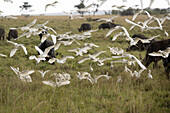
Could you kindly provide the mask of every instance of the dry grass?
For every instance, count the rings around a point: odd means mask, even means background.
[[[92,65],[95,71],[91,72],[92,76],[102,74],[109,72],[109,75],[113,77],[110,80],[100,79],[97,84],[91,85],[91,83],[85,80],[79,81],[76,77],[77,71],[90,71],[89,66],[92,62],[88,61],[82,64],[76,63],[83,57],[77,57],[73,60],[69,60],[64,64],[59,64],[51,65],[46,62],[35,65],[35,61],[28,60],[28,57],[33,54],[37,54],[37,53],[33,46],[40,44],[39,36],[36,36],[29,39],[22,38],[16,42],[25,44],[28,50],[28,54],[26,57],[22,50],[17,51],[15,55],[11,58],[4,58],[0,57],[0,112],[4,113],[9,112],[57,112],[95,112],[99,113],[102,112],[126,112],[141,113],[150,112],[155,113],[166,112],[170,112],[170,85],[168,80],[166,79],[161,60],[159,63],[160,69],[153,70],[151,65],[147,68],[152,70],[153,79],[148,79],[146,70],[139,79],[130,77],[129,73],[124,72],[124,64],[115,64],[113,69],[110,69],[110,62],[107,62],[103,67],[99,67],[95,64]],[[11,20],[5,19],[1,20],[0,27],[5,28],[6,34],[11,27],[17,27],[25,25],[36,18],[38,19],[37,23],[42,23],[49,20],[48,26],[52,27],[58,34],[70,31],[74,33],[78,33],[77,27],[78,29],[82,23],[91,23],[94,30],[103,22],[88,22],[85,20],[91,16],[87,16],[83,19],[68,20],[66,16],[33,16],[31,17],[20,17],[16,20],[10,19]],[[82,45],[86,42],[92,42],[100,46],[100,48],[95,48],[89,51],[90,54],[100,50],[106,50],[107,52],[99,57],[103,57],[101,58],[112,56],[107,46],[113,46],[125,49],[128,47],[128,43],[126,42],[124,37],[120,37],[114,42],[111,41],[111,36],[105,39],[104,37],[108,30],[100,30],[92,34],[91,38],[84,41],[79,41]],[[49,80],[52,73],[59,73],[61,72],[68,72],[71,76],[71,84],[69,85],[58,88],[53,88],[42,83],[42,80]],[[22,70],[31,69],[35,69],[36,72],[31,75],[33,80],[33,83],[25,83],[19,80],[15,74],[10,68],[9,66],[18,67]],[[59,54],[56,58],[60,58],[64,55],[74,55],[74,53],[67,52],[67,50],[78,46],[75,42],[72,46],[61,46],[59,50],[58,49]],[[5,41],[0,41],[0,53],[9,55],[10,51],[13,46]],[[154,35],[161,34],[158,40],[169,38],[164,35],[162,31],[157,30],[155,31],[146,31],[142,33],[148,37]],[[131,15],[122,17],[115,18],[115,23],[125,26],[127,29],[131,26],[124,21],[124,18],[132,19]],[[37,70],[46,70],[48,69],[52,70],[43,79],[37,71]],[[141,53],[143,58],[146,51],[142,52],[134,51],[130,53],[138,57]],[[165,21],[164,28],[170,33],[169,21]],[[135,33],[141,33],[140,29],[137,28],[129,32],[131,36]],[[141,14],[136,21],[144,21],[147,17]],[[119,84],[117,82],[117,78],[120,74],[122,76],[123,82]],[[104,16],[96,16],[92,18],[108,18],[112,16],[102,15]],[[113,32],[113,35],[120,31],[120,30]],[[19,31],[20,36],[23,32]]]

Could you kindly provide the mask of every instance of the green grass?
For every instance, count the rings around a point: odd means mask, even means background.
[[[111,113],[115,112],[122,113],[144,113],[148,112],[155,113],[166,113],[170,112],[170,85],[169,80],[166,79],[164,69],[161,60],[159,63],[160,68],[156,69],[152,69],[152,64],[147,68],[152,70],[153,79],[148,79],[147,75],[148,71],[144,71],[139,79],[131,77],[129,73],[124,72],[124,64],[115,64],[114,68],[110,69],[110,63],[108,60],[103,67],[98,67],[96,63],[91,64],[95,71],[90,72],[89,65],[92,63],[89,60],[81,64],[76,63],[83,57],[79,56],[72,60],[68,60],[65,64],[61,64],[55,63],[55,65],[51,65],[46,62],[36,65],[34,60],[28,60],[29,55],[37,55],[37,53],[33,46],[40,44],[39,36],[33,36],[28,39],[24,37],[14,42],[22,43],[27,47],[28,53],[26,57],[22,50],[17,51],[13,57],[4,58],[0,57],[0,112],[5,113],[14,113],[43,112],[71,112],[75,113],[79,112],[86,113],[88,112],[93,113],[95,112],[100,113],[107,112]],[[92,23],[93,29],[97,29],[102,22],[87,22],[86,19],[82,19],[68,20],[68,18],[64,16],[34,16],[32,17],[20,17],[16,20],[10,19],[2,19],[0,25],[6,32],[6,36],[10,27],[19,27],[27,24],[37,18],[37,23],[43,23],[49,20],[47,25],[55,29],[58,34],[70,31],[74,33],[79,33],[77,29],[83,23]],[[107,47],[108,46],[126,49],[129,44],[125,41],[125,37],[118,37],[115,43],[111,41],[112,36],[121,30],[114,31],[111,36],[105,39],[103,38],[109,30],[100,30],[94,33],[93,33],[91,38],[84,41],[79,41],[82,45],[87,42],[92,42],[101,47],[95,48],[89,51],[90,55],[96,51],[104,50],[108,51],[100,56],[101,58],[108,57],[112,55]],[[53,73],[60,73],[65,71],[71,75],[71,81],[70,85],[53,88],[42,83],[42,80],[51,80],[50,75]],[[87,71],[91,73],[92,76],[96,75],[109,73],[112,77],[109,81],[104,78],[99,80],[97,84],[92,85],[89,81],[85,80],[80,81],[76,76],[77,71]],[[36,71],[31,76],[34,81],[31,83],[25,83],[19,80],[14,72],[10,68],[9,66],[18,67],[22,70],[33,69]],[[75,43],[70,46],[61,46],[57,52],[59,52],[58,59],[65,55],[76,55],[66,50],[71,49],[79,46]],[[9,55],[13,45],[9,43],[5,41],[0,41],[0,53]],[[149,37],[154,35],[161,34],[161,35],[157,40],[169,38],[164,35],[162,31],[154,30],[142,32],[143,34]],[[131,15],[122,17],[115,18],[115,23],[125,26],[126,28],[130,28],[130,25],[125,22],[124,18],[132,19]],[[44,79],[40,75],[36,70],[46,70],[48,69],[52,70],[46,74]],[[144,59],[145,52],[131,51],[133,52],[128,52],[139,58],[140,53]],[[169,21],[164,22],[164,28],[169,34],[170,32]],[[136,28],[129,32],[131,36],[135,33],[142,33],[138,27],[134,27]],[[148,17],[140,15],[135,21],[143,21]],[[117,77],[122,76],[123,82],[121,83],[117,83]],[[97,16],[92,18],[110,17],[112,16]],[[20,36],[23,32],[19,30],[19,34]],[[156,25],[154,22],[152,25]],[[138,70],[138,67],[134,68]]]

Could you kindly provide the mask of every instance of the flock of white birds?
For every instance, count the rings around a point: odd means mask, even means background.
[[[87,31],[80,34],[70,34],[73,32],[67,32],[63,34],[58,34],[55,30],[50,27],[47,26],[48,22],[48,21],[44,23],[35,25],[37,21],[37,18],[30,23],[25,26],[23,26],[16,28],[10,28],[13,29],[19,29],[25,32],[15,40],[19,40],[22,37],[30,38],[32,35],[34,36],[39,34],[43,32],[47,32],[48,33],[44,34],[41,40],[41,43],[45,41],[47,39],[51,38],[54,44],[54,45],[47,48],[43,51],[37,46],[35,44],[35,48],[40,54],[37,56],[36,54],[29,56],[29,60],[35,60],[37,65],[42,61],[45,61],[48,56],[49,51],[50,51],[53,47],[55,51],[59,49],[61,45],[64,46],[68,46],[74,43],[75,41],[78,45],[79,46],[77,48],[69,49],[68,52],[74,52],[75,56],[70,56],[64,55],[61,59],[55,58],[51,58],[48,62],[51,64],[56,62],[61,64],[66,63],[67,63],[67,59],[73,59],[77,56],[84,57],[79,61],[76,63],[81,64],[88,60],[89,60],[93,63],[97,63],[98,66],[103,66],[106,61],[110,61],[110,68],[114,68],[114,63],[124,63],[125,65],[125,71],[131,75],[133,77],[137,77],[137,78],[141,77],[141,73],[145,70],[147,70],[147,68],[143,65],[139,59],[138,59],[133,55],[126,52],[121,48],[115,47],[111,47],[107,46],[113,56],[111,56],[107,58],[100,58],[99,56],[104,53],[106,52],[106,50],[100,51],[96,51],[96,52],[92,54],[88,54],[88,51],[94,47],[98,48],[101,47],[93,43],[84,43],[83,47],[78,41],[84,40],[91,37],[92,32],[97,32],[98,30],[99,29]],[[142,31],[150,29],[159,29],[163,31],[165,31],[163,28],[163,23],[164,23],[166,19],[170,20],[170,15],[168,14],[161,18],[157,18],[153,16],[152,16],[146,11],[142,10],[138,12],[133,16],[132,20],[125,19],[126,22],[133,25],[133,27],[135,26],[140,27]],[[115,41],[117,37],[121,35],[125,37],[127,41],[130,41],[130,45],[136,45],[139,40],[143,43],[150,43],[150,39],[151,40],[161,35],[154,36],[147,39],[141,39],[137,38],[135,39],[131,38],[126,28],[122,26],[116,26],[116,27],[109,30],[105,37],[108,37],[113,32],[118,29],[122,29],[124,31],[119,33],[114,36],[113,37],[112,41]],[[49,85],[53,87],[59,87],[63,85],[67,85],[70,84],[71,77],[70,74],[64,72],[62,73],[53,73],[51,76],[55,78],[55,81],[51,80],[42,81],[43,84]],[[86,79],[90,82],[90,83],[95,84],[99,78],[104,77],[109,80],[112,76],[108,76],[108,72],[104,75],[94,75],[94,77],[93,78],[89,72],[79,72],[78,70],[77,78],[81,80]],[[15,73],[18,77],[20,79],[25,82],[32,82],[32,80],[30,74],[34,74],[35,70],[30,70],[20,71],[19,68],[15,68],[11,66],[11,68]],[[6,41],[9,43],[14,45],[15,46],[11,51],[9,57],[13,57],[15,55],[16,51],[22,48],[26,56],[27,54],[27,48],[23,45],[25,44],[19,44],[15,42],[11,41]],[[147,21],[142,22],[138,23],[137,24],[133,22],[139,13],[143,12],[143,11],[147,13],[148,17]],[[161,56],[165,58],[167,58],[170,52],[170,47],[163,51],[161,50],[157,52],[151,53],[149,53],[149,55],[154,56]],[[131,65],[135,67],[137,63],[138,64],[140,68],[140,71],[134,70],[134,72],[127,67],[127,65]],[[38,70],[38,71],[44,79],[45,74],[51,70],[41,71],[43,70]],[[152,27],[147,24],[152,21],[152,22],[156,21],[158,24],[158,26]],[[151,70],[149,70],[148,77],[152,79]],[[56,3],[46,5],[46,10],[48,6],[52,6],[58,2],[54,2]],[[117,82],[122,82],[121,76],[119,76]],[[109,18],[111,19],[101,19],[106,21],[107,22],[113,19],[114,18]],[[1,54],[0,55],[0,56],[4,57],[8,57],[7,55]],[[93,68],[91,64],[90,67],[90,71],[93,71]],[[48,31],[50,30],[55,34],[50,34]],[[121,60],[116,60],[114,59],[119,59],[117,58],[124,58]],[[140,23],[144,24],[140,26]],[[107,1],[105,0],[99,0],[102,1]],[[166,35],[169,36],[167,33],[166,31]]]

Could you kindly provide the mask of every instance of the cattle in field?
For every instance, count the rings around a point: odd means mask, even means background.
[[[87,23],[83,23],[79,29],[78,28],[79,32],[84,31],[91,30],[92,27],[91,24]]]
[[[15,39],[18,37],[18,31],[14,29],[10,29],[9,33],[8,34],[7,40],[11,40],[12,38]]]
[[[170,62],[169,63],[170,59],[169,57],[170,57],[169,55],[168,58],[164,58],[160,56],[152,56],[148,55],[149,53],[158,52],[160,50],[166,50],[166,48],[170,47],[170,39],[165,39],[167,40],[156,41],[150,44],[148,47],[145,57],[142,62],[146,67],[148,67],[150,63],[155,62],[156,65],[158,61],[163,60],[163,64],[167,75],[167,78],[169,78],[170,66],[169,68]],[[156,66],[155,64],[154,68]]]
[[[156,41],[155,39],[154,39],[149,42],[151,43],[142,43],[141,41],[137,41],[139,42],[135,45],[133,45],[127,48],[126,51],[142,51],[147,50],[148,46],[152,43]],[[147,37],[142,34],[134,34],[132,37],[133,39],[138,38],[142,39],[146,39],[149,37]]]
[[[54,45],[53,41],[49,40],[45,40],[44,42],[40,43],[38,47],[44,52],[47,47]],[[55,54],[55,51],[53,47],[49,52],[48,54],[49,56],[50,57],[46,58],[47,62],[50,58],[56,58],[56,57],[58,54],[59,53]],[[38,52],[38,54],[39,54],[39,53]]]
[[[103,24],[99,25],[99,29],[109,29],[113,28],[117,26],[121,26],[120,25],[110,22],[106,22],[108,23],[101,23]]]
[[[3,39],[4,41],[5,35],[5,30],[2,28],[0,28],[0,41],[2,36]]]

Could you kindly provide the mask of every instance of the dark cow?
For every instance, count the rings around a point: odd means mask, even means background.
[[[10,29],[9,33],[8,34],[7,40],[11,40],[12,38],[15,39],[18,37],[18,31],[14,29]]]
[[[147,50],[148,46],[152,43],[156,41],[155,39],[154,39],[149,42],[151,43],[142,43],[141,41],[137,41],[139,42],[135,45],[133,45],[127,48],[126,51],[142,51]],[[142,34],[134,34],[132,37],[133,39],[138,38],[142,39],[146,39],[149,37],[147,37]]]
[[[2,28],[0,28],[0,41],[2,36],[3,39],[4,41],[5,35],[5,30]]]
[[[99,25],[99,29],[109,29],[113,28],[117,26],[121,26],[120,25],[110,22],[106,22],[108,23],[101,23],[103,24]]]
[[[147,67],[148,67],[150,63],[155,62],[156,65],[159,60],[163,60],[163,64],[166,71],[167,76],[168,80],[169,78],[170,66],[169,68],[170,64],[169,65],[170,61],[169,63],[170,59],[169,57],[170,57],[169,55],[168,58],[158,57],[150,56],[147,54],[154,52],[158,52],[160,50],[164,50],[169,47],[170,47],[170,39],[165,39],[167,40],[156,41],[150,44],[147,50],[147,52],[144,59],[143,59],[142,63]]]
[[[44,42],[40,43],[38,47],[44,52],[47,47],[54,45],[53,41],[49,40],[45,40]],[[49,56],[50,57],[46,58],[47,62],[50,58],[56,58],[56,54],[57,56],[58,54],[59,53],[55,54],[55,51],[53,47],[49,52],[48,54]],[[38,52],[38,54],[39,54],[39,53]]]
[[[79,29],[78,28],[79,32],[84,31],[91,30],[92,27],[91,24],[87,23],[83,23]]]

